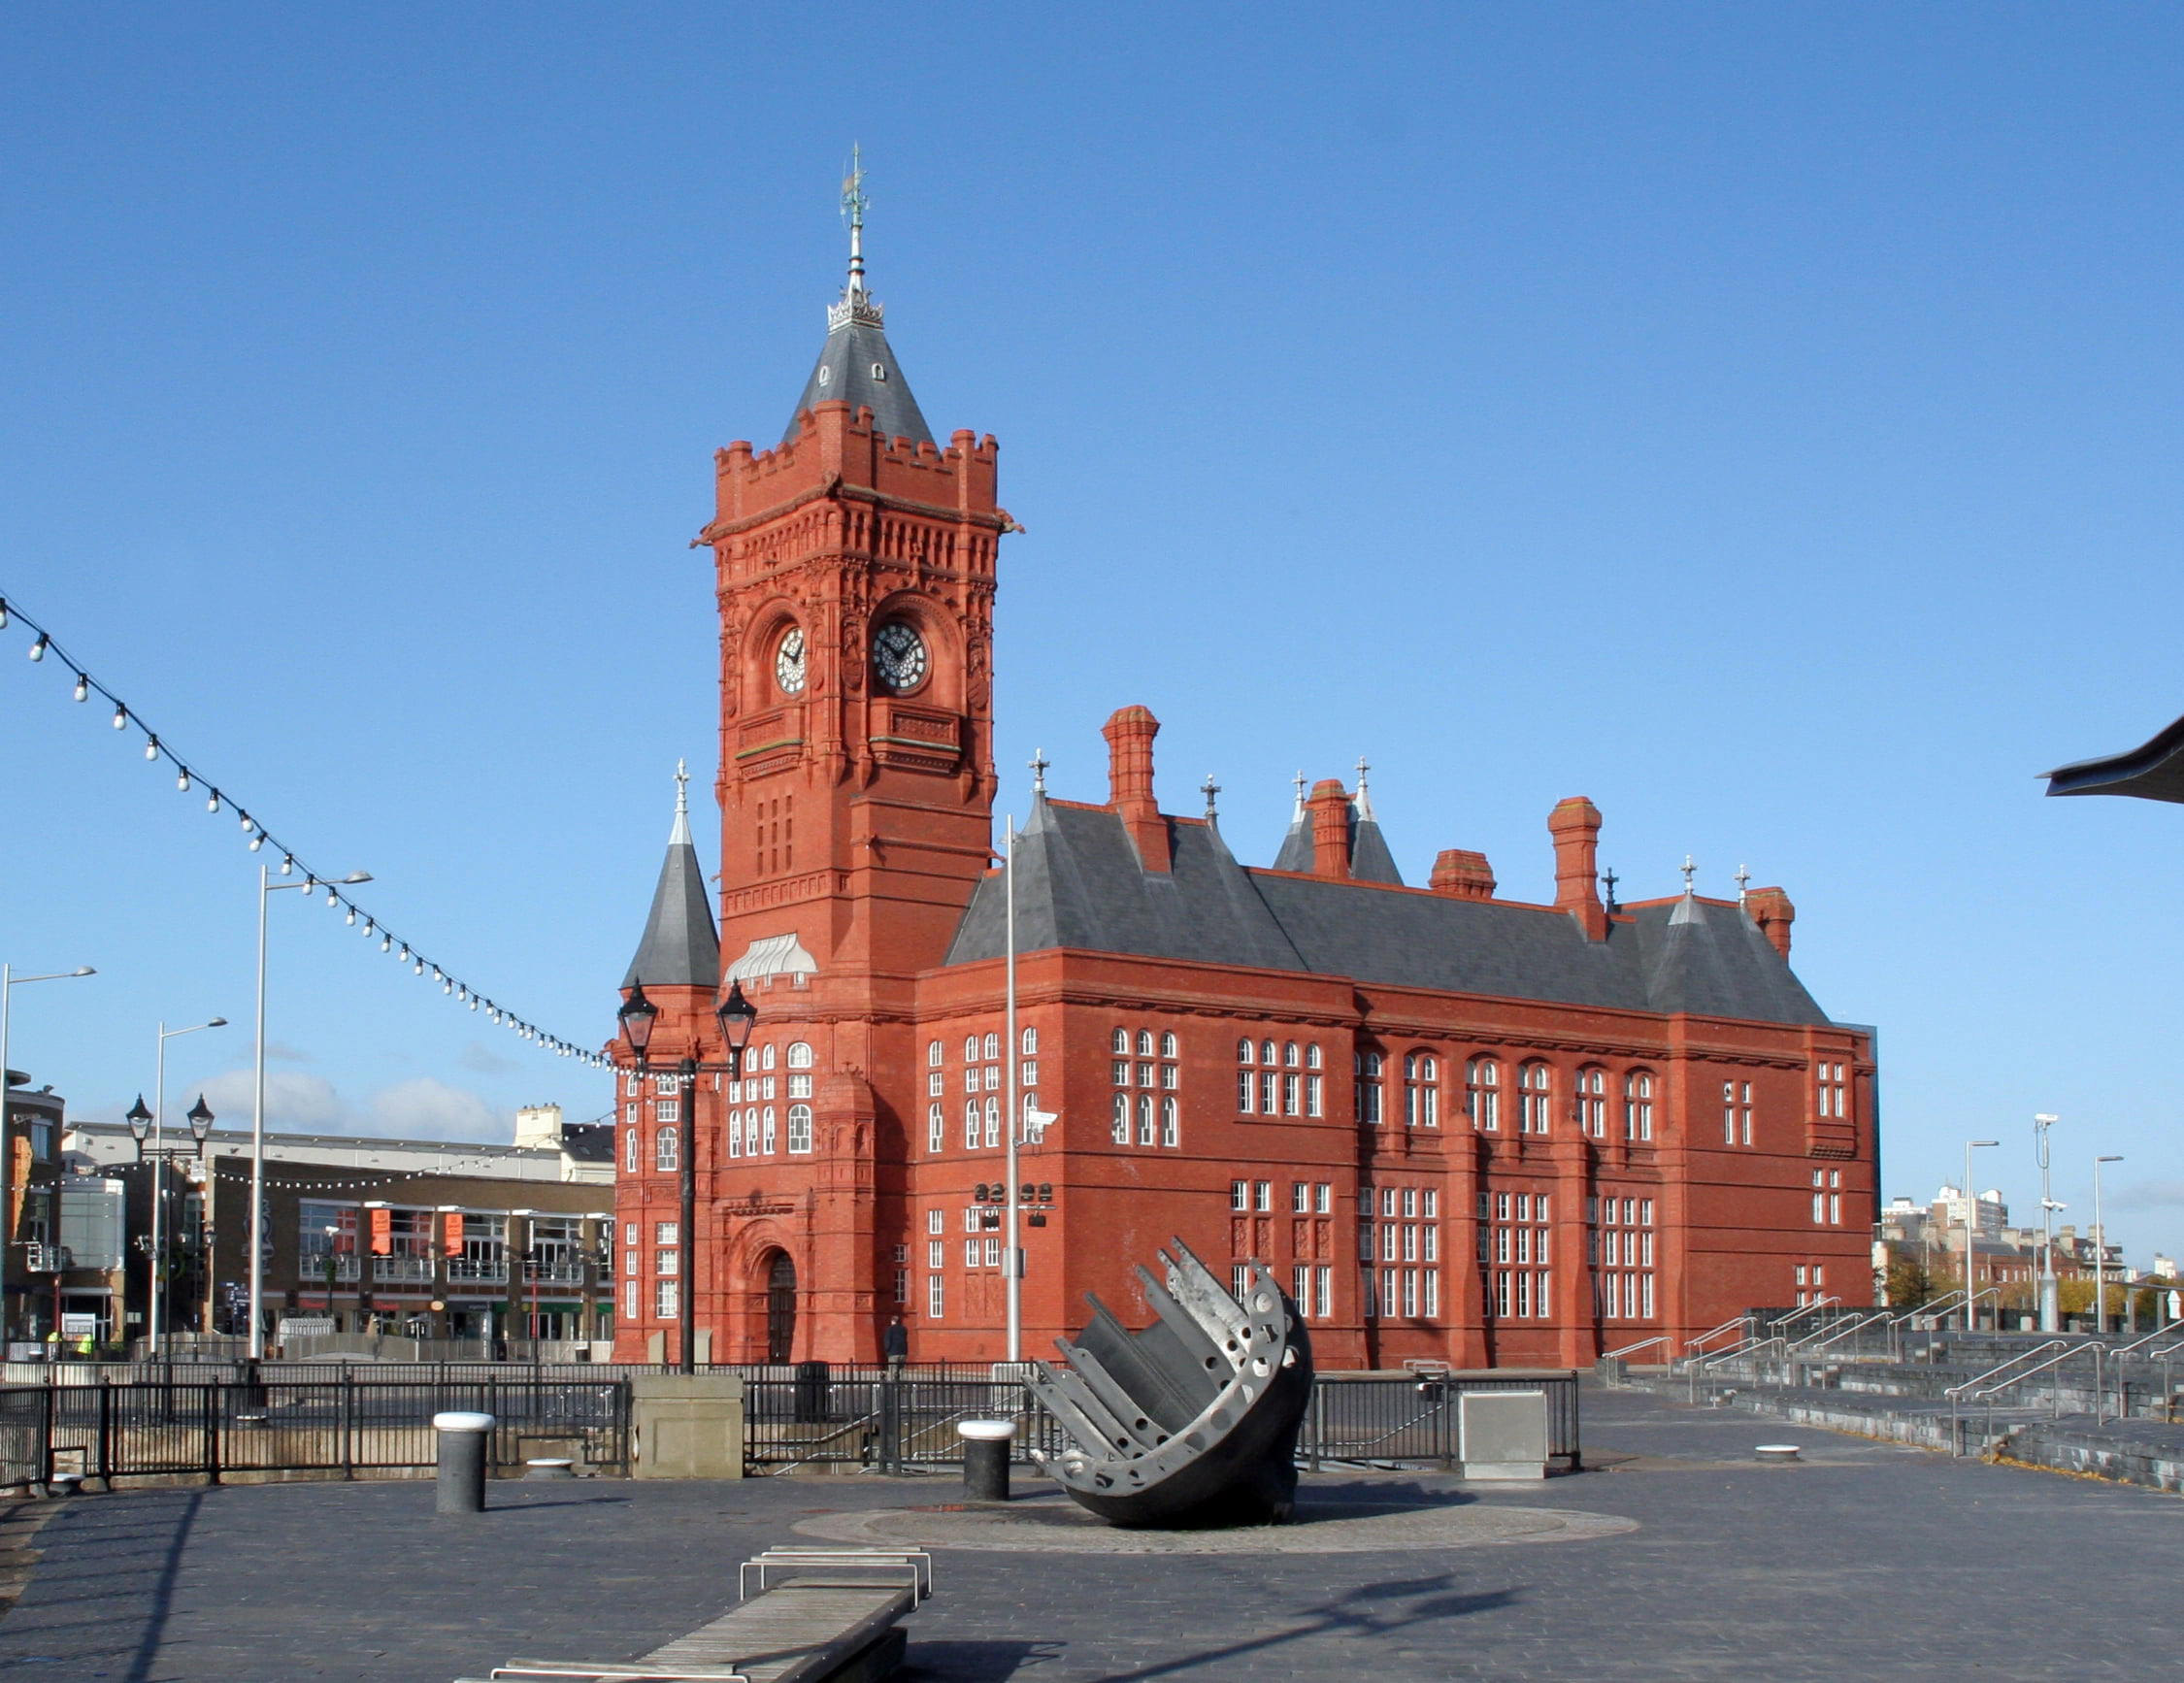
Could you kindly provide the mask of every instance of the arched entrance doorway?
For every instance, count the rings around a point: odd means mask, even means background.
[[[795,1337],[797,1283],[794,1263],[785,1251],[775,1251],[767,1271],[767,1306],[766,1325],[767,1358],[769,1362],[781,1363],[791,1360]]]

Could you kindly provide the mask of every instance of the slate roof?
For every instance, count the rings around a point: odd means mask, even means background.
[[[564,1124],[562,1132],[562,1150],[573,1162],[611,1165],[614,1162],[614,1124],[608,1122]]]
[[[1446,992],[1792,1024],[1830,1021],[1752,921],[1734,906],[1693,900],[1629,908],[1602,942],[1588,942],[1573,916],[1553,909],[1468,900],[1239,867],[1213,824],[1170,818],[1175,868],[1168,874],[1144,872],[1116,813],[1040,799],[1017,842],[1017,927],[1020,952],[1061,947],[1313,974]],[[998,872],[979,883],[944,961],[956,965],[1003,955],[1006,876]]]
[[[914,443],[936,443],[886,339],[877,307],[863,302],[862,292],[852,295],[860,302],[836,306],[830,316],[834,322],[812,371],[789,419],[784,444],[796,438],[801,414],[822,401],[846,401],[852,408],[870,407],[876,430],[888,438],[907,435]]]
[[[1367,813],[1362,816],[1353,803],[1348,815],[1351,850],[1351,878],[1402,886],[1403,879],[1375,818]],[[1301,802],[1273,865],[1274,870],[1307,873],[1313,870],[1314,854],[1310,817]]]
[[[621,985],[627,989],[641,980],[648,986],[700,986],[716,989],[719,979],[719,945],[709,894],[685,816],[678,812],[657,883],[644,937]]]

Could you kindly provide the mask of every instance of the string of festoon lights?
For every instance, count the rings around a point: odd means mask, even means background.
[[[141,740],[145,760],[173,766],[176,790],[186,795],[202,791],[209,814],[229,814],[237,821],[249,852],[271,852],[280,856],[279,875],[302,874],[306,900],[322,887],[325,907],[343,913],[346,926],[359,928],[364,940],[377,940],[380,951],[440,985],[442,993],[538,1047],[594,1068],[607,1068],[607,1060],[594,1051],[551,1035],[459,977],[365,910],[339,880],[316,874],[294,849],[281,842],[258,817],[182,756],[135,710],[60,645],[49,629],[0,594],[0,632],[17,623],[35,635],[27,652],[31,663],[52,662],[72,676],[74,701],[87,705],[94,696],[113,709],[112,727],[132,741]]]

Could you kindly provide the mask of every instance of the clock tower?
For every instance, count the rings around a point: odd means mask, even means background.
[[[864,1013],[907,1002],[909,977],[939,963],[990,856],[992,612],[998,540],[1012,524],[996,503],[996,443],[961,430],[942,446],[929,430],[885,336],[882,308],[866,289],[861,241],[864,201],[861,169],[844,185],[851,248],[846,284],[828,315],[828,336],[779,446],[760,453],[739,441],[716,456],[716,513],[697,542],[714,550],[720,628],[721,961],[728,974],[745,982],[811,989],[824,1011]]]

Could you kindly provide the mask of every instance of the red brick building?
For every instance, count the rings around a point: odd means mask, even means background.
[[[711,548],[720,616],[719,920],[680,812],[640,952],[625,976],[662,1008],[650,1056],[718,1058],[711,1009],[734,979],[761,1012],[741,1085],[701,1076],[692,1140],[678,1138],[672,1081],[620,1077],[621,1356],[670,1350],[680,1293],[693,1290],[702,1360],[876,1359],[887,1320],[904,1316],[915,1360],[993,1360],[1004,1354],[1003,1241],[986,1213],[1003,1173],[1009,1065],[1027,1106],[1060,1118],[1021,1153],[1024,1350],[1035,1356],[1080,1321],[1086,1290],[1139,1312],[1129,1269],[1176,1233],[1216,1267],[1259,1256],[1295,1289],[1322,1366],[1572,1363],[1652,1336],[1696,1335],[1749,1306],[1868,1298],[1876,1151],[1870,1032],[1830,1021],[1788,969],[1792,904],[1771,887],[1732,903],[1690,894],[1619,907],[1602,899],[1595,807],[1572,798],[1547,815],[1558,887],[1551,907],[1502,901],[1482,854],[1441,852],[1424,888],[1404,885],[1364,789],[1323,780],[1305,797],[1272,869],[1239,862],[1213,816],[1175,816],[1156,802],[1152,713],[1126,706],[1106,722],[1110,786],[1100,804],[1035,796],[1016,848],[1019,1033],[1009,1045],[1003,1023],[1005,874],[995,867],[992,606],[1008,514],[997,500],[995,441],[961,430],[940,445],[911,398],[855,258],[819,359],[779,446],[719,452]],[[677,1227],[677,1168],[695,1151],[697,1233]]]

